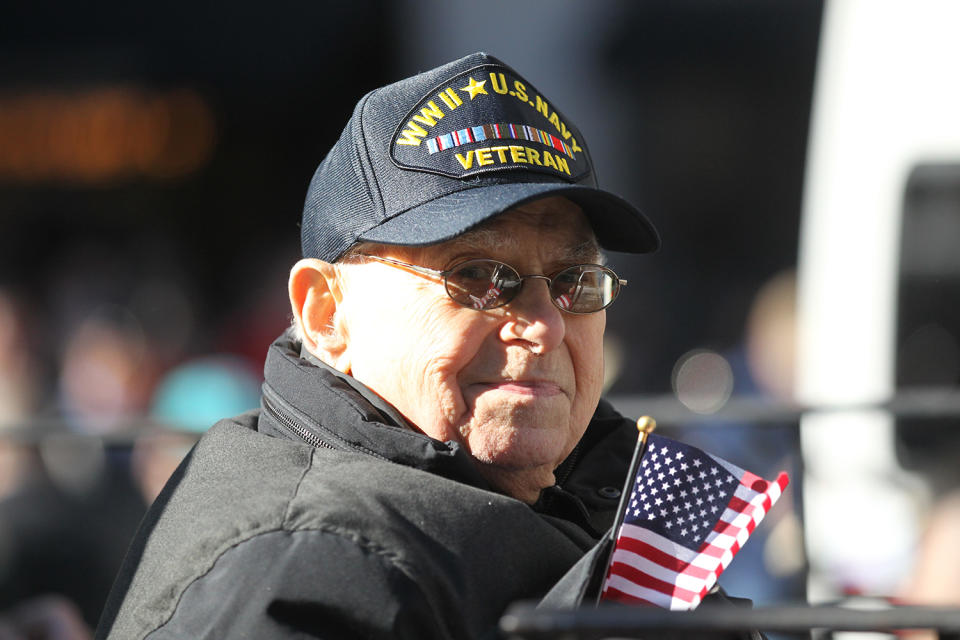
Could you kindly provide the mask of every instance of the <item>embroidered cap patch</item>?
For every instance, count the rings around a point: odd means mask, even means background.
[[[489,64],[476,67],[453,77],[429,92],[399,124],[391,144],[391,157],[398,166],[458,178],[484,173],[519,169],[537,171],[576,182],[590,172],[588,154],[580,147],[581,133],[529,83],[505,66]]]

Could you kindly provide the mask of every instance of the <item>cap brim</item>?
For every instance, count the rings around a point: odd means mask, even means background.
[[[647,253],[657,250],[660,245],[659,235],[653,226],[641,212],[623,199],[611,193],[585,186],[553,183],[507,183],[474,187],[446,195],[403,212],[362,234],[358,240],[378,243],[417,246],[434,244],[454,238],[480,223],[519,205],[548,196],[564,196],[581,206],[590,222],[600,244],[606,250],[633,253]]]

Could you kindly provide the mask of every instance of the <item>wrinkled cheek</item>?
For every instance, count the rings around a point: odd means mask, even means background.
[[[580,425],[585,430],[599,402],[602,392],[602,372],[592,380],[587,380],[578,385],[578,389],[573,408],[571,418],[575,424]]]
[[[602,394],[604,370],[602,342],[602,323],[600,328],[595,335],[586,345],[577,345],[577,349],[573,350],[575,355],[573,359],[576,383],[576,390],[572,415],[573,423],[585,430],[594,412]]]
[[[441,420],[452,429],[456,424],[462,420],[462,416],[468,412],[465,400],[456,382],[456,376],[443,372],[436,372],[434,376],[434,382],[431,387],[437,389],[436,407]]]
[[[418,382],[412,392],[418,403],[420,420],[415,420],[420,428],[430,436],[440,440],[462,440],[456,425],[462,422],[469,410],[458,385],[455,370],[456,362],[441,358],[429,362],[418,378]]]

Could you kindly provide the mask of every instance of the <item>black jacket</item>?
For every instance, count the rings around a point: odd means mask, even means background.
[[[180,638],[492,638],[504,609],[513,601],[541,599],[599,540],[611,524],[636,437],[636,428],[602,401],[579,447],[557,471],[558,482],[533,507],[491,490],[476,471],[469,455],[454,442],[442,443],[406,428],[396,411],[347,376],[303,360],[294,344],[282,338],[272,346],[267,360],[261,410],[217,423],[184,461],[149,512],[133,544],[102,617],[96,637],[126,640]],[[597,585],[597,570],[569,576],[551,596],[558,603],[569,603]]]

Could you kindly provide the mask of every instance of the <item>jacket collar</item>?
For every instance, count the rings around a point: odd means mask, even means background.
[[[318,358],[301,345],[300,352],[300,357],[308,363],[334,376],[345,383],[366,400],[383,415],[385,423],[410,430],[414,430],[400,412],[392,405],[352,376],[339,371],[329,365]]]
[[[270,435],[298,439],[297,432],[283,425],[293,421],[311,436],[306,442],[320,441],[320,446],[360,453],[414,467],[483,488],[490,488],[476,469],[468,453],[456,441],[441,442],[414,430],[397,410],[358,381],[316,360],[312,362],[300,356],[300,345],[286,336],[281,336],[269,349],[266,360],[262,410],[257,429]]]

